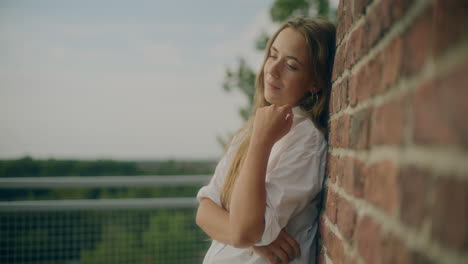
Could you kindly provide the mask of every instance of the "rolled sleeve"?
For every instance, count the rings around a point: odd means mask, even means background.
[[[233,158],[237,150],[244,133],[241,129],[233,138],[230,146],[227,152],[225,153],[216,166],[214,174],[210,181],[207,185],[202,187],[198,192],[196,197],[199,203],[203,198],[209,198],[219,206],[221,206],[220,196],[222,188],[224,184],[226,175]]]
[[[323,180],[323,169],[321,165],[322,156],[326,148],[321,140],[309,139],[308,144],[304,145],[304,141],[293,139],[294,143],[287,147],[280,155],[278,163],[271,171],[267,172],[266,179],[266,199],[265,222],[265,228],[261,240],[254,245],[258,246],[262,246],[270,244],[276,239],[283,228],[287,225],[289,220],[303,210],[307,205],[317,194],[321,188]]]
[[[209,198],[219,206],[221,206],[220,195],[221,190],[224,183],[223,175],[225,170],[226,156],[224,156],[220,161],[217,166],[215,170],[215,172],[209,183],[201,188],[198,192],[196,197],[199,203],[204,198]]]

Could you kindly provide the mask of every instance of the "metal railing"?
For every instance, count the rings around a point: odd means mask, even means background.
[[[75,263],[145,263],[200,263],[209,243],[208,237],[195,225],[195,212],[197,204],[195,197],[173,197],[167,192],[168,197],[121,199],[103,199],[7,201],[0,202],[0,263]],[[0,178],[0,189],[16,189],[59,188],[63,189],[80,188],[151,187],[164,188],[177,186],[200,187],[208,182],[211,176],[204,175],[200,176],[137,176],[69,177],[9,178]]]

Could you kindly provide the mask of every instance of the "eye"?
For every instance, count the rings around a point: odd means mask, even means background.
[[[296,71],[297,69],[297,67],[295,67],[289,64],[287,64],[287,67],[292,70]]]

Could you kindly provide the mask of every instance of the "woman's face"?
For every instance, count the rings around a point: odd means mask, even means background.
[[[284,28],[277,36],[268,52],[268,56],[263,68],[264,78],[264,94],[265,100],[271,104],[297,106],[299,102],[305,95],[307,91],[312,91],[313,81],[310,72],[310,64],[309,60],[308,49],[305,38],[302,34],[291,28]]]

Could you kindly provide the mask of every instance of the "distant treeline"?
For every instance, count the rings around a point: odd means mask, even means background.
[[[0,177],[29,177],[62,176],[119,176],[142,175],[178,175],[201,174],[212,174],[216,165],[216,161],[178,161],[174,160],[154,161],[126,161],[104,160],[84,160],[34,159],[27,156],[22,158],[10,160],[0,160]]]

